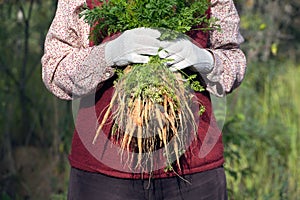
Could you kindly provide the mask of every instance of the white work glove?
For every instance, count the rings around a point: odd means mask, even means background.
[[[163,48],[158,54],[160,58],[171,59],[167,63],[171,71],[175,71],[184,69],[191,66],[200,73],[207,73],[211,71],[214,65],[214,58],[212,54],[208,50],[201,48],[194,44],[187,38],[180,38],[175,40],[169,41],[163,41],[162,44]]]
[[[157,55],[158,51],[160,47],[160,42],[158,39],[161,34],[158,30],[147,28],[137,28],[135,29],[127,30],[115,39],[107,43],[105,47],[105,59],[108,66],[122,66],[127,65],[130,63],[147,63],[149,60],[149,55]]]

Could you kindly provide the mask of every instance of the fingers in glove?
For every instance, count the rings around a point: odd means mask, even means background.
[[[123,43],[124,49],[119,49],[126,54],[133,52],[140,54],[151,55],[157,55],[158,51],[160,47],[160,42],[155,36],[149,35],[142,35],[139,33],[140,34],[132,35],[126,39],[128,40],[124,42],[126,43],[124,45]]]
[[[165,58],[168,59],[167,63],[165,64],[169,65],[173,65],[180,62],[184,60],[185,58],[177,54],[174,54],[171,56]]]
[[[124,32],[123,34],[127,35],[126,38],[129,41],[127,41],[129,44],[130,46],[130,43],[135,44],[139,44],[145,46],[158,47],[158,48],[160,47],[160,43],[161,41],[157,39],[160,37],[160,33],[158,30],[147,28],[137,28],[135,29],[129,30]],[[126,44],[126,41],[125,42]]]
[[[176,41],[174,42],[168,42],[167,46],[162,49],[159,53],[160,58],[166,58],[175,54],[181,55],[185,55],[184,48],[185,50],[184,45],[183,46],[180,42]],[[163,45],[161,41],[161,46],[165,45],[164,44]]]
[[[146,46],[148,45],[143,45],[137,44],[134,49],[133,51],[138,54],[149,55],[157,55],[159,50],[159,46],[154,46],[150,45]]]
[[[119,57],[114,61],[115,65],[119,66],[123,66],[127,65],[131,63],[145,63],[149,62],[149,58],[150,57],[141,55],[134,53],[130,53],[132,54],[127,54],[121,57]]]
[[[189,66],[191,65],[187,62],[187,60],[185,59],[181,61],[170,66],[169,69],[170,70],[173,72],[176,71],[184,69],[188,67]]]

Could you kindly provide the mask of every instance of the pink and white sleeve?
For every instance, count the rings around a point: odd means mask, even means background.
[[[56,13],[46,37],[45,44],[44,54],[41,60],[42,66],[42,78],[46,86],[53,94],[62,99],[70,100],[74,98],[86,95],[95,90],[99,84],[113,76],[114,70],[106,64],[104,57],[104,50],[105,44],[97,46],[90,47],[88,38],[90,29],[89,25],[79,18],[79,10],[85,1],[83,0],[73,0],[67,1],[63,0],[59,0]]]
[[[215,60],[215,65],[212,71],[204,77],[206,80],[207,86],[207,90],[211,93],[217,96],[223,96],[230,92],[234,89],[239,86],[243,79],[245,74],[246,68],[246,59],[244,54],[240,48],[240,44],[244,41],[239,31],[239,27],[240,19],[238,13],[232,0],[212,0],[211,16],[218,19],[218,23],[220,26],[221,31],[215,30],[210,33],[210,44],[209,50],[213,53]]]

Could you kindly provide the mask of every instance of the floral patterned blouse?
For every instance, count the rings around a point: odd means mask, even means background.
[[[56,13],[45,40],[45,50],[42,59],[42,77],[46,86],[53,94],[62,99],[71,100],[76,97],[80,97],[88,94],[95,90],[100,83],[107,80],[114,75],[114,68],[107,66],[104,56],[105,47],[105,43],[97,46],[89,47],[89,38],[90,26],[78,17],[80,9],[86,0],[59,0]],[[209,37],[210,38],[208,50],[213,53],[215,61],[214,67],[212,71],[205,75],[207,90],[211,93],[217,96],[223,96],[230,92],[240,84],[244,77],[246,66],[246,59],[244,54],[239,47],[244,38],[240,35],[239,28],[240,17],[232,0],[211,0],[212,5],[211,10],[211,16],[217,18],[221,31],[215,30],[211,31]]]

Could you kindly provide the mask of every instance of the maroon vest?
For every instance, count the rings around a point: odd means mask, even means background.
[[[124,168],[119,156],[119,147],[108,138],[112,128],[112,123],[106,123],[103,128],[103,132],[98,137],[95,144],[92,143],[96,131],[110,102],[113,92],[113,83],[115,77],[104,82],[99,90],[95,91],[95,93],[82,98],[80,104],[75,125],[76,125],[72,142],[72,149],[69,158],[71,166],[83,170],[102,173],[108,175],[121,178],[149,178],[149,173],[139,173]],[[208,92],[195,93],[197,99],[204,106],[206,110],[200,117],[198,125],[198,134],[191,142],[184,155],[180,157],[181,170],[177,172],[181,175],[195,173],[215,168],[220,166],[224,163],[223,152],[222,136],[212,112],[212,107],[210,97]],[[200,31],[192,31],[187,34],[201,47],[207,47],[208,43],[209,35]],[[176,176],[172,171],[165,172],[163,167],[159,168],[150,174],[154,178]],[[93,3],[95,0],[87,0],[87,4],[91,9],[95,6],[99,6],[99,3]],[[94,44],[90,42],[91,47]]]

